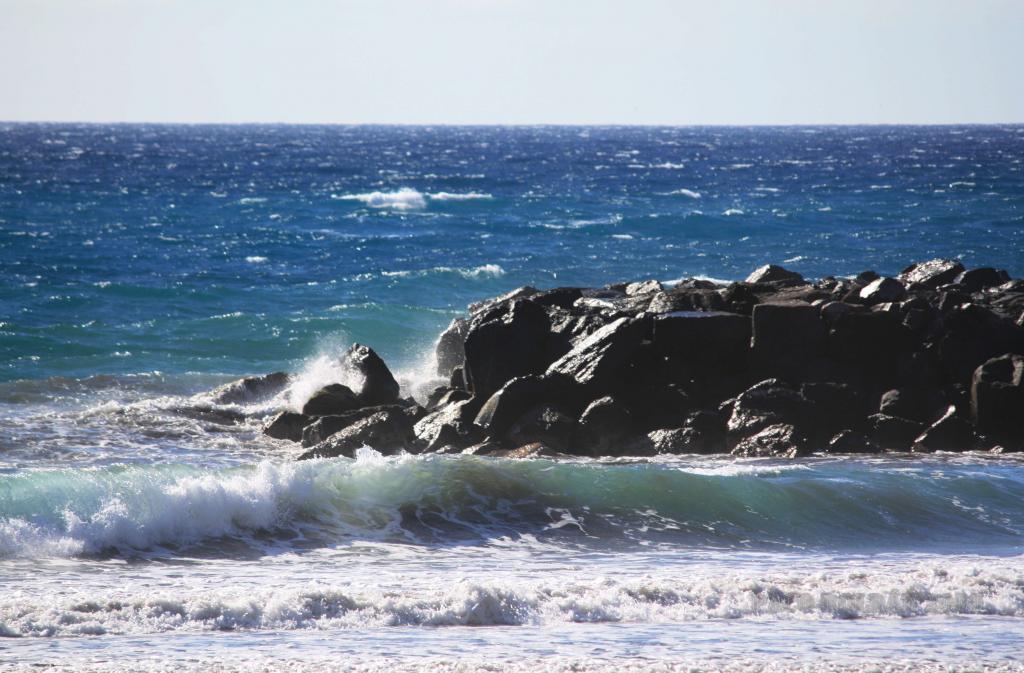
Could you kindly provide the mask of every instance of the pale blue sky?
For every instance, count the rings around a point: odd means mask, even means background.
[[[191,0],[0,0],[0,119],[186,122],[488,123],[624,123],[704,124],[1024,122],[1024,0],[675,0],[429,0],[293,0],[286,2]]]

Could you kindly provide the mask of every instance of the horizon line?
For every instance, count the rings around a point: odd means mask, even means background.
[[[0,125],[18,125],[143,126],[323,126],[350,127],[436,127],[465,128],[469,127],[492,128],[739,128],[816,128],[839,127],[953,127],[1024,126],[1024,121],[946,122],[808,122],[786,123],[767,122],[749,123],[669,123],[603,122],[370,122],[268,121],[146,121],[124,120],[113,121],[79,120],[0,120]]]

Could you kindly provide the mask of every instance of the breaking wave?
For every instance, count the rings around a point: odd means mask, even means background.
[[[428,201],[453,201],[488,200],[493,198],[492,194],[476,192],[456,193],[446,192],[426,193],[410,188],[402,188],[395,191],[386,192],[378,191],[354,194],[348,194],[331,197],[341,200],[359,201],[373,208],[386,208],[396,210],[416,210],[426,208]]]
[[[661,545],[724,549],[926,549],[1019,552],[1024,548],[1024,475],[1015,461],[941,460],[904,464],[897,460],[873,462],[826,459],[798,463],[696,459],[630,463],[515,461],[465,456],[401,456],[385,458],[366,448],[354,459],[278,463],[266,461],[248,467],[218,469],[163,465],[25,471],[0,475],[0,557],[39,557],[127,553],[200,544],[226,536],[251,542],[253,537],[288,540],[298,531],[327,545],[348,539],[392,540],[419,544],[480,543],[497,538],[541,537],[557,544],[601,547]]]

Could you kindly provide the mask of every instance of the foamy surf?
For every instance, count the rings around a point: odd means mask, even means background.
[[[405,586],[399,593],[390,584],[361,581],[334,585],[311,583],[289,586],[239,587],[143,592],[79,590],[55,600],[28,595],[0,598],[0,633],[10,636],[37,637],[148,633],[180,631],[349,629],[412,626],[546,626],[583,623],[654,624],[717,620],[837,620],[979,615],[1024,617],[1024,575],[1019,564],[988,558],[983,566],[966,561],[905,563],[875,571],[850,567],[837,571],[775,571],[759,573],[695,567],[688,572],[629,577],[599,574],[585,578],[554,570],[541,578],[459,579]]]
[[[478,192],[468,192],[456,193],[443,191],[431,193],[424,193],[412,188],[404,187],[394,191],[379,191],[331,196],[339,200],[358,201],[372,208],[400,210],[419,210],[427,207],[428,201],[459,201],[488,200],[493,199],[493,194]]]

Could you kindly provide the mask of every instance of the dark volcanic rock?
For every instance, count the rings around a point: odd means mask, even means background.
[[[908,451],[916,439],[924,429],[923,424],[910,420],[878,413],[867,418],[866,435],[871,442],[883,449],[902,451]]]
[[[365,407],[340,414],[323,416],[312,419],[303,429],[301,439],[303,446],[311,447],[325,440],[332,435],[373,414],[384,411],[397,413],[404,412],[403,407],[396,405],[381,405],[383,406]]]
[[[679,383],[699,380],[699,390],[707,390],[709,396],[719,399],[733,394],[746,383],[752,320],[746,316],[732,313],[690,311],[673,313],[657,317],[653,323],[653,342],[656,353],[665,359],[669,380]]]
[[[987,361],[978,367],[973,374],[971,388],[971,415],[979,433],[989,435],[1000,441],[1016,444],[1024,444],[1024,355],[1006,354]]]
[[[366,405],[362,404],[356,394],[347,386],[340,384],[331,384],[316,391],[304,405],[301,412],[308,416],[322,416],[343,414]]]
[[[635,386],[619,395],[621,399],[630,409],[634,429],[643,432],[658,429],[679,427],[695,407],[688,394],[677,385],[669,384],[667,385]]]
[[[749,284],[745,283],[731,283],[722,293],[722,297],[726,304],[727,310],[735,313],[749,316],[752,312],[753,308],[756,304],[760,303],[760,299]]]
[[[930,391],[920,388],[901,388],[888,390],[882,395],[879,408],[880,412],[886,415],[900,417],[924,423],[930,423],[936,419],[939,404],[938,396]]]
[[[366,446],[386,455],[390,455],[410,447],[413,439],[412,424],[404,413],[392,409],[376,412],[331,435],[328,439],[314,446],[299,456],[299,460],[322,457],[334,457],[339,456],[352,457],[359,448]]]
[[[549,338],[550,324],[545,308],[529,300],[516,300],[504,311],[493,317],[485,317],[479,324],[475,319],[465,340],[465,377],[473,394],[486,398],[513,377],[542,373],[548,363],[546,346]]]
[[[453,445],[463,448],[480,441],[483,435],[479,428],[473,424],[473,419],[479,411],[482,403],[478,398],[471,398],[466,400],[455,402],[426,415],[414,425],[413,430],[418,445],[428,452],[436,451],[446,446]]]
[[[843,379],[865,386],[890,386],[898,377],[898,363],[908,355],[910,342],[910,331],[903,325],[901,317],[897,312],[846,312],[836,319],[828,335],[828,353],[835,364],[848,366]]]
[[[952,381],[967,383],[971,378],[976,368],[988,360],[1005,353],[1024,352],[1024,333],[1011,322],[1000,317],[985,307],[975,304],[968,304],[950,311],[943,320],[944,332],[938,340],[938,351],[939,357]]]
[[[247,377],[224,385],[213,392],[215,402],[221,404],[231,404],[248,403],[268,400],[283,391],[290,384],[290,375],[284,372],[275,372],[263,376]]]
[[[462,366],[465,358],[464,351],[464,343],[469,327],[469,322],[462,318],[455,318],[440,336],[435,348],[435,354],[437,365],[437,374],[442,377],[449,378],[455,369]]]
[[[399,385],[384,362],[372,348],[357,343],[350,347],[343,359],[343,364],[345,368],[351,371],[362,379],[362,384],[358,395],[360,403],[364,406],[390,404],[398,401],[400,392]]]
[[[808,455],[807,442],[798,429],[792,424],[771,424],[757,433],[744,439],[733,449],[732,454],[736,456],[753,457],[786,457],[790,458]]]
[[[557,376],[539,375],[529,375],[511,379],[503,387],[488,398],[479,409],[473,422],[482,428],[491,438],[499,438],[526,412],[541,403],[560,401],[564,403],[568,401],[566,381]]]
[[[892,278],[879,278],[862,288],[859,292],[859,297],[862,302],[868,305],[873,305],[888,302],[897,302],[902,300],[906,294],[903,284],[899,281]]]
[[[816,443],[823,441],[835,433],[836,428],[858,428],[867,410],[865,395],[851,385],[831,382],[812,382],[803,384],[800,389],[802,397],[810,403],[810,407],[805,411],[806,417],[802,421],[800,427],[808,436],[810,440]]]
[[[585,390],[603,394],[613,393],[621,389],[625,371],[629,368],[638,352],[646,330],[646,322],[639,319],[619,318],[590,335],[548,368],[548,374],[564,376]]]
[[[1024,282],[992,268],[965,270],[956,260],[933,260],[908,267],[897,279],[866,271],[855,279],[829,276],[809,284],[798,274],[770,265],[757,270],[745,281],[725,286],[701,279],[686,279],[668,288],[654,279],[594,288],[521,289],[470,306],[470,315],[453,321],[436,343],[438,371],[448,384],[431,392],[423,408],[410,398],[400,402],[397,382],[373,350],[356,345],[344,363],[366,386],[354,393],[338,384],[319,391],[303,410],[317,416],[281,415],[268,425],[267,433],[325,446],[320,454],[350,453],[356,437],[374,437],[382,448],[394,445],[385,433],[398,427],[392,412],[414,426],[415,448],[441,452],[509,453],[512,447],[524,447],[523,456],[552,451],[591,456],[735,451],[739,455],[803,455],[810,450],[840,453],[885,450],[941,451],[998,447],[1002,450],[1024,450],[1024,355],[1000,355],[1024,352]],[[244,379],[214,392],[226,404],[275,395],[287,388],[286,374]],[[245,419],[238,411],[190,407],[182,412],[210,422],[235,423]],[[972,414],[941,413],[952,407]]]
[[[940,259],[934,259],[928,261],[913,264],[902,271],[899,276],[899,280],[910,289],[914,289],[918,287],[934,289],[940,286],[954,281],[964,269],[963,265],[956,260]]]
[[[780,423],[799,425],[806,423],[810,418],[812,411],[812,404],[796,390],[781,381],[774,379],[768,379],[753,386],[735,399],[727,426],[728,433],[733,444],[760,431],[767,426]]]
[[[626,450],[626,443],[632,428],[632,418],[629,409],[611,396],[605,396],[590,403],[579,418],[571,445],[571,452],[577,455],[603,456],[608,455],[622,455]]]
[[[283,439],[297,442],[301,440],[303,431],[306,426],[311,423],[313,419],[303,414],[289,411],[283,411],[278,414],[266,424],[263,430],[264,434],[276,439]]]
[[[750,283],[768,283],[791,284],[802,284],[805,282],[802,276],[798,273],[790,271],[780,266],[769,264],[758,268],[748,276],[745,282]]]
[[[972,269],[962,272],[956,279],[956,283],[963,286],[969,292],[975,292],[992,287],[998,287],[1011,279],[1005,270],[997,270],[990,267],[983,267],[981,268]]]
[[[836,454],[876,453],[880,450],[878,446],[872,443],[864,433],[857,432],[849,429],[845,429],[833,436],[828,443],[825,449],[825,453]]]
[[[960,452],[972,449],[973,439],[973,433],[970,423],[958,416],[956,406],[950,405],[944,415],[916,438],[912,447],[912,451],[919,452],[952,451]]]
[[[826,323],[822,320],[819,307],[804,303],[781,304],[762,303],[754,307],[752,315],[752,330],[751,353],[755,370],[760,376],[777,376],[799,380],[818,380],[827,375],[822,369],[822,360],[826,347]]]
[[[569,448],[575,428],[576,421],[552,405],[544,404],[533,408],[516,421],[505,435],[505,440],[509,445],[518,446],[535,443],[541,443],[550,448],[564,454]]]
[[[492,311],[496,309],[503,310],[516,300],[522,299],[531,298],[539,294],[538,290],[531,286],[523,286],[498,297],[493,298],[470,304],[468,308],[471,314],[475,317]]]
[[[649,432],[639,445],[637,453],[645,455],[668,454],[715,454],[726,453],[726,428],[724,420],[717,414],[702,411],[690,415],[682,428],[659,429]]]
[[[716,447],[717,450],[709,450],[706,440],[697,429],[689,427],[682,428],[660,429],[649,432],[639,446],[637,452],[646,455],[675,454],[698,454],[719,453],[723,447]]]

